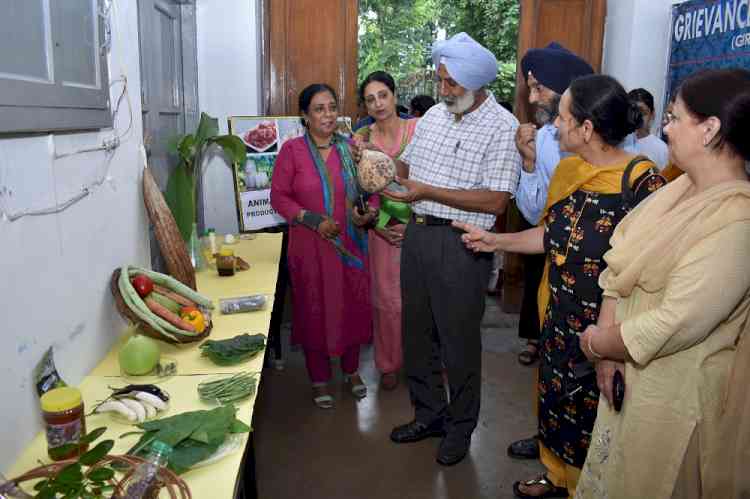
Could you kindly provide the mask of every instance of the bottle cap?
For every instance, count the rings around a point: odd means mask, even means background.
[[[53,389],[42,395],[40,402],[42,410],[46,412],[61,412],[73,409],[82,403],[82,397],[81,393],[77,388],[71,387],[62,387]]]
[[[163,454],[170,454],[173,450],[171,446],[159,440],[155,440],[151,445],[151,449],[156,452]]]
[[[221,257],[227,257],[234,256],[234,251],[233,249],[222,246],[219,253]]]
[[[213,228],[208,228],[207,231],[207,233],[215,233],[215,229]]]

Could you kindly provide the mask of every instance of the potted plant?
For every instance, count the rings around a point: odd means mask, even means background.
[[[189,242],[196,219],[196,177],[201,174],[202,163],[208,148],[214,144],[221,148],[231,164],[237,163],[241,166],[246,162],[246,147],[239,137],[232,135],[219,135],[218,120],[209,116],[205,113],[201,113],[199,124],[195,133],[182,135],[170,143],[170,151],[178,156],[179,160],[177,167],[173,169],[168,179],[165,198],[185,242]]]

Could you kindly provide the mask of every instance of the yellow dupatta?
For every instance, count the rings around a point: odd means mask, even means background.
[[[555,204],[581,189],[602,194],[616,194],[622,191],[622,176],[632,157],[624,162],[608,167],[597,167],[585,161],[579,156],[571,156],[560,161],[550,182],[546,205],[540,220],[540,225],[544,221],[551,207]],[[544,322],[544,316],[550,299],[549,278],[550,258],[546,258],[543,275],[538,290],[538,310],[540,328]],[[648,170],[656,167],[653,162],[645,160],[636,164],[631,173],[630,178],[631,183]]]

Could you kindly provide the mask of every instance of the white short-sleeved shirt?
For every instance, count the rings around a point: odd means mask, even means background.
[[[643,138],[637,140],[641,154],[645,155],[655,163],[658,165],[659,170],[663,170],[668,162],[669,158],[669,153],[667,144],[659,138],[651,134],[650,134]]]
[[[433,106],[419,121],[412,140],[406,148],[401,158],[409,167],[409,178],[436,187],[459,190],[487,190],[514,194],[518,184],[521,168],[521,159],[515,144],[515,133],[519,123],[514,116],[497,103],[492,94],[488,93],[487,98],[477,109],[463,116],[461,120],[457,121],[454,114],[448,111],[444,103]],[[486,229],[491,228],[495,220],[495,214],[468,212],[428,200],[420,200],[411,205],[416,214],[428,215],[470,223]]]

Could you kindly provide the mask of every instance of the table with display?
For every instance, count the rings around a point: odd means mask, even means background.
[[[215,308],[212,315],[213,327],[209,338],[214,340],[227,339],[242,333],[261,333],[267,336],[272,312],[282,240],[282,234],[256,234],[252,240],[239,239],[233,246],[235,253],[250,264],[250,269],[228,277],[219,277],[215,269],[200,270],[196,275],[198,291],[212,300]],[[201,354],[197,343],[176,346],[161,342],[162,359],[176,361],[177,374],[157,383],[171,395],[169,410],[164,416],[170,416],[189,411],[209,409],[217,406],[203,402],[198,398],[197,385],[202,381],[220,374],[230,375],[242,371],[258,372],[258,388],[266,352],[262,352],[246,363],[229,367],[217,366]],[[252,433],[242,435],[245,450],[232,453],[213,464],[191,470],[182,475],[194,497],[230,498],[235,497],[256,497]],[[122,377],[118,361],[118,352],[124,341],[122,337],[110,350],[102,361],[76,386],[81,390],[87,411],[111,393],[110,387],[139,382],[136,377]],[[116,441],[110,454],[123,454],[138,440],[136,436],[119,439],[119,436],[134,429],[133,424],[128,424],[108,413],[88,415],[86,422],[88,430],[106,425],[107,431],[101,438]],[[38,466],[40,460],[48,462],[45,434],[40,431],[7,472],[8,477],[16,477]],[[227,315],[220,314],[218,299],[260,294],[266,295],[267,305],[259,311]],[[252,397],[236,403],[238,419],[251,426],[257,391]]]

